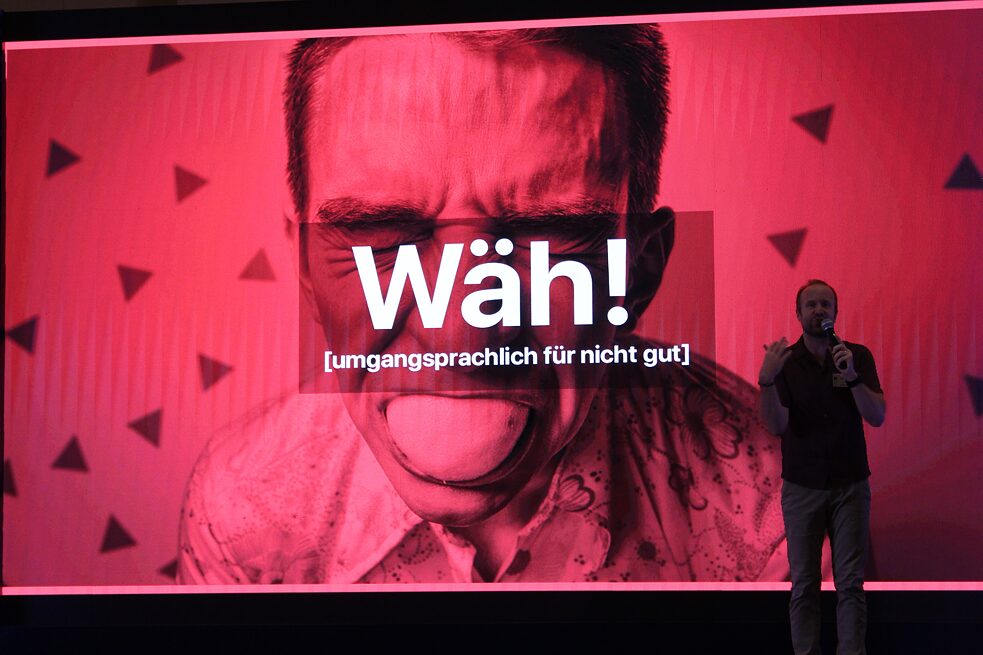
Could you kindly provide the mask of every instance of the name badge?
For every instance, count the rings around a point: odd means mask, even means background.
[[[847,382],[843,374],[839,373],[833,373],[832,378],[832,386],[835,388],[848,388]]]

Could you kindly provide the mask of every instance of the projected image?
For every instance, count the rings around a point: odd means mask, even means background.
[[[776,512],[775,440],[754,427],[751,391],[728,376],[726,386],[714,384],[708,365],[691,363],[687,348],[627,340],[657,289],[673,243],[673,212],[654,206],[666,114],[666,62],[660,35],[653,26],[380,37],[302,42],[290,56],[287,82],[289,167],[298,234],[300,285],[328,345],[310,355],[336,376],[341,396],[292,397],[273,410],[266,426],[217,442],[196,468],[185,509],[181,578],[199,582],[425,582],[757,579],[779,547],[782,531]],[[280,519],[256,531],[257,512]],[[781,553],[767,576],[783,577]],[[605,391],[604,375],[620,378],[615,390]],[[620,290],[613,308],[607,293],[612,285]]]
[[[3,576],[5,585],[464,583],[549,583],[778,582],[790,577],[781,509],[782,445],[757,414],[762,345],[800,336],[794,293],[809,277],[829,280],[837,289],[836,333],[871,348],[889,410],[883,427],[866,429],[873,504],[867,580],[979,580],[983,533],[976,509],[983,361],[977,346],[981,189],[973,97],[980,97],[978,12],[963,11],[569,27],[363,34],[282,40],[18,47],[7,51],[6,317]]]

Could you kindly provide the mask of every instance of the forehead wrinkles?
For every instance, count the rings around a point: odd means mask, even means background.
[[[312,165],[338,166],[348,158],[366,158],[357,165],[404,170],[416,163],[422,177],[445,176],[456,184],[467,183],[472,189],[487,190],[493,180],[500,196],[536,196],[544,190],[558,191],[577,182],[603,181],[613,187],[624,169],[624,121],[616,101],[618,85],[599,65],[553,47],[527,45],[505,51],[472,48],[438,35],[364,38],[346,47],[322,68],[313,95],[310,139],[317,144]]]

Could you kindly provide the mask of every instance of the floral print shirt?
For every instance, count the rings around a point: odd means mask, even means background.
[[[609,370],[609,386],[599,391],[581,430],[562,455],[542,505],[518,535],[514,548],[494,576],[484,580],[475,567],[475,547],[455,532],[417,517],[397,495],[335,397],[302,394],[285,399],[209,445],[192,474],[182,513],[179,578],[183,583],[348,583],[744,581],[789,579],[780,504],[780,444],[755,418],[756,388],[710,362],[696,358],[690,366],[621,366]]]

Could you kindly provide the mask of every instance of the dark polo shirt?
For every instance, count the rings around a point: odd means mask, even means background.
[[[835,366],[829,351],[821,364],[808,350],[801,338],[789,348],[792,353],[774,382],[782,404],[789,409],[789,424],[782,438],[783,478],[793,483],[816,489],[827,489],[865,479],[870,476],[862,418],[840,371]],[[865,346],[843,342],[854,355],[854,367],[865,385],[879,394],[881,389],[872,354]]]

